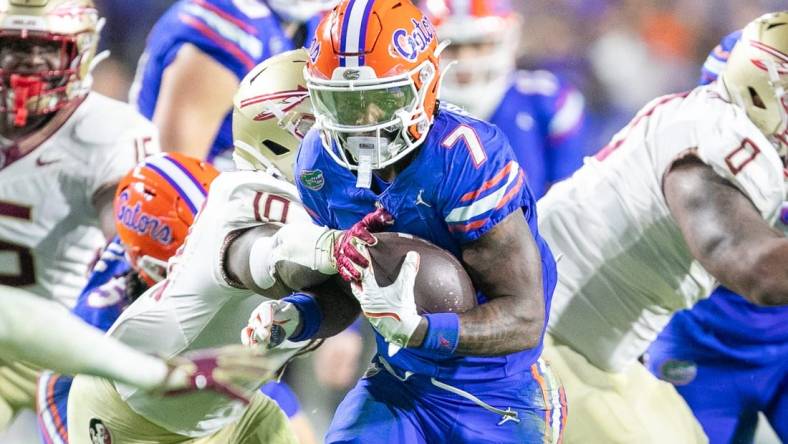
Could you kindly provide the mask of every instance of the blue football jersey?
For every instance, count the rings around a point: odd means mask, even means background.
[[[741,296],[724,287],[720,287],[706,300],[700,302],[691,309],[677,313],[658,338],[657,342],[673,342],[685,344],[705,356],[718,354],[755,363],[766,364],[783,360],[788,354],[788,307],[762,307],[749,302]],[[723,38],[721,42],[709,55],[703,65],[700,84],[707,84],[716,80],[724,67],[731,50],[741,37],[741,31],[736,31]],[[788,224],[788,201],[783,205],[781,217],[784,232]]]
[[[458,113],[441,108],[428,135],[411,162],[379,195],[368,188],[356,188],[356,175],[333,160],[323,147],[318,130],[312,130],[304,140],[296,160],[295,177],[302,200],[317,224],[346,230],[380,204],[394,216],[396,222],[390,231],[408,233],[428,240],[459,258],[463,245],[481,237],[511,213],[521,207],[541,253],[546,313],[548,313],[556,275],[555,263],[548,247],[538,233],[535,200],[505,135],[495,126]],[[510,355],[494,357],[458,356],[439,358],[416,349],[404,349],[392,357],[387,355],[387,345],[380,335],[376,335],[378,350],[390,363],[402,369],[446,379],[463,380],[500,377],[527,369],[540,356],[542,345]],[[485,296],[479,293],[478,303],[485,303]]]
[[[187,43],[196,47],[235,74],[239,81],[256,65],[276,54],[296,48],[295,43],[284,34],[282,21],[262,2],[256,1],[212,0],[180,0],[173,5],[158,21],[149,34],[144,52],[137,67],[138,72],[131,93],[131,100],[143,115],[150,119],[154,114],[164,71],[173,61],[182,45]],[[215,157],[233,146],[231,127],[231,110],[229,109],[212,144],[208,159],[212,162]],[[305,41],[309,41],[318,22],[317,17],[306,25]]]
[[[552,184],[569,176],[582,165],[584,154],[585,101],[583,95],[575,88],[552,73],[541,71],[518,71],[512,77],[511,84],[489,121],[499,127],[507,137],[520,165],[524,168],[531,190],[537,199],[544,195]]]
[[[123,276],[131,270],[125,255],[125,248],[117,235],[105,248],[98,261],[94,266],[87,283],[80,294],[72,312],[87,323],[106,332],[131,301],[126,297],[125,284]]]
[[[701,70],[701,75],[699,83],[703,85],[710,83],[716,79],[722,71],[730,54],[730,52],[741,37],[741,30],[730,33],[721,40],[720,44],[715,47],[705,60]]]

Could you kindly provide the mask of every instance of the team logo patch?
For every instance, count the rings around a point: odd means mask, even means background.
[[[96,418],[92,418],[89,423],[89,432],[91,444],[112,444],[112,439],[111,434],[109,430],[103,423],[100,419]]]
[[[320,170],[306,170],[301,173],[300,178],[302,184],[307,188],[315,191],[319,190],[323,187],[325,182],[323,172]]]
[[[277,108],[283,115],[296,107],[309,97],[308,90],[300,85],[294,90],[282,91],[271,94],[267,94],[251,97],[244,99],[240,102],[240,109],[245,107],[261,103],[266,103],[268,108]],[[276,117],[274,113],[270,111],[263,111],[256,115],[253,120],[258,121],[262,121]]]
[[[428,48],[430,44],[435,38],[435,31],[428,19],[424,16],[421,21],[411,20],[413,27],[410,31],[402,28],[395,30],[392,36],[392,45],[396,52],[407,60],[412,61],[416,60],[418,56]]]
[[[345,80],[358,80],[360,77],[360,71],[353,69],[349,69],[344,71],[342,75]]]
[[[669,359],[660,364],[659,371],[660,379],[664,380],[678,386],[689,384],[690,382],[694,380],[697,374],[697,366],[694,362],[690,361],[674,359]]]
[[[139,201],[133,206],[129,206],[127,203],[130,197],[128,191],[124,191],[119,197],[119,206],[116,212],[116,216],[119,222],[129,229],[135,231],[141,235],[145,235],[162,244],[167,245],[173,241],[172,231],[170,226],[157,217],[142,211]]]

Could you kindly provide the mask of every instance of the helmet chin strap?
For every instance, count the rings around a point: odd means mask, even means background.
[[[775,97],[777,102],[777,111],[780,117],[780,123],[774,134],[772,135],[778,146],[778,151],[780,155],[784,160],[788,154],[788,139],[788,112],[785,101],[786,92],[784,87],[780,81],[781,74],[779,68],[774,60],[768,59],[763,61],[769,75],[770,83],[774,90]],[[780,129],[783,133],[777,133]]]

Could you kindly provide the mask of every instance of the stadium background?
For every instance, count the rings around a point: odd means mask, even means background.
[[[527,69],[547,69],[564,75],[585,95],[587,116],[586,147],[589,155],[601,147],[648,101],[662,94],[691,89],[696,85],[701,64],[709,52],[725,34],[739,28],[762,13],[785,8],[783,0],[512,0],[524,18],[518,65]],[[102,32],[101,48],[110,50],[110,56],[96,68],[94,90],[125,101],[148,33],[157,19],[175,1],[171,0],[94,0],[107,22]],[[312,422],[317,436],[322,437],[336,405],[345,391],[328,389],[317,384],[313,375],[313,360],[308,358],[291,366],[286,377],[302,401],[302,408]],[[372,341],[366,340],[357,376],[362,374],[372,354]],[[759,432],[756,443],[779,443],[769,430]],[[13,442],[13,429],[0,442]],[[364,325],[361,332],[370,337],[369,327]]]

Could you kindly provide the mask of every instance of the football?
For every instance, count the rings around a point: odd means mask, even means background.
[[[382,286],[390,285],[397,277],[406,255],[410,250],[420,254],[420,263],[415,285],[415,300],[420,314],[449,312],[462,313],[476,306],[476,293],[470,278],[459,261],[449,252],[423,239],[402,233],[379,233],[375,235],[378,240],[377,244],[369,248],[371,262],[378,284]]]

